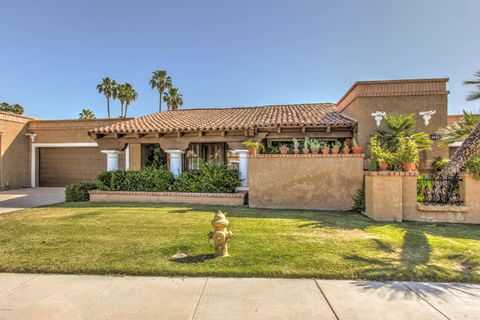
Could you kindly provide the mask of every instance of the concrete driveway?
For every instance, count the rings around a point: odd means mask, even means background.
[[[319,320],[352,319],[378,320],[447,319],[480,319],[480,285],[453,283],[378,282],[301,279],[227,278],[185,278],[70,275],[0,274],[0,319],[183,319],[187,320],[262,319],[315,319]]]
[[[3,191],[0,192],[0,214],[24,209],[34,207],[64,202],[64,188],[45,188],[40,187],[36,188],[28,188]]]

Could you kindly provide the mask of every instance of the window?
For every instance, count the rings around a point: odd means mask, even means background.
[[[207,162],[211,161],[216,163],[221,164],[225,163],[226,159],[226,148],[227,148],[225,143],[191,143],[186,151],[185,156],[184,166],[186,170],[198,170],[199,166],[202,161]]]

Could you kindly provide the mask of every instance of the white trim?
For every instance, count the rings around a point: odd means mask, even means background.
[[[37,154],[36,149],[42,147],[98,147],[98,144],[95,142],[90,142],[92,143],[86,142],[88,143],[32,143],[31,146],[31,187],[34,188],[36,187],[37,174],[36,170],[37,162]]]
[[[459,141],[449,144],[449,147],[460,147],[463,143],[463,141]]]

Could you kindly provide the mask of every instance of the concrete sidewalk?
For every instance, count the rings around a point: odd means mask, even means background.
[[[186,278],[62,275],[0,274],[0,319],[223,319],[370,319],[480,319],[480,285],[462,284],[395,282],[388,283],[298,279],[228,278]]]
[[[37,188],[31,188],[17,189],[5,191],[0,191],[0,214],[24,209],[34,207],[64,202],[64,188],[45,188],[39,187]]]

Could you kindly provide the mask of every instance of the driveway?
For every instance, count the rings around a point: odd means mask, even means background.
[[[19,210],[34,207],[64,202],[64,188],[45,188],[40,187],[36,188],[28,188],[3,191],[0,192],[0,214]]]
[[[452,283],[381,282],[298,279],[232,278],[185,278],[71,275],[5,274],[0,273],[0,319],[201,319],[247,319],[251,320],[260,319],[364,319],[368,320],[401,319],[480,319],[480,285]]]

